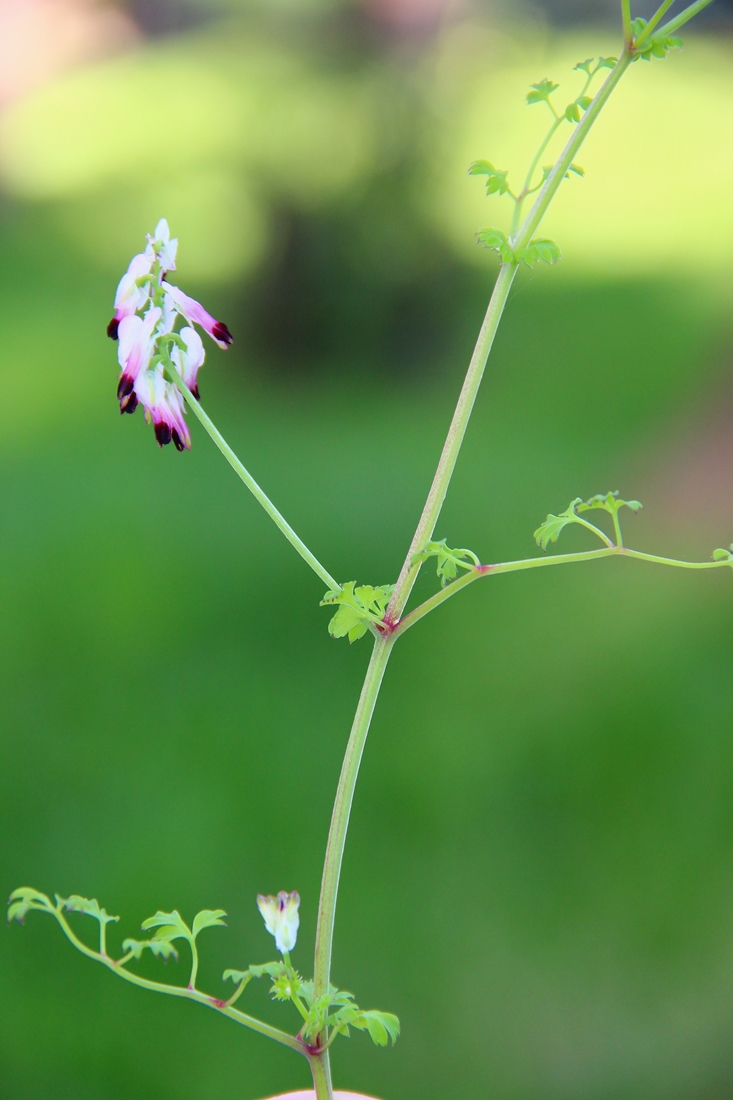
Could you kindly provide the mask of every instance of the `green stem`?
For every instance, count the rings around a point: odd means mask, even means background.
[[[638,36],[634,40],[634,46],[637,47],[642,42],[651,34],[661,21],[661,20],[674,2],[674,0],[665,0],[657,10]]]
[[[412,611],[401,620],[392,634],[394,641],[407,630],[448,599],[475,581],[484,577],[542,567],[594,560],[614,556],[623,556],[662,565],[690,569],[715,569],[721,567],[731,567],[730,562],[726,560],[705,562],[688,562],[635,551],[620,545],[611,546],[602,549],[538,558],[534,558],[482,566],[474,569],[442,589]]]
[[[208,433],[215,444],[250,491],[294,548],[330,590],[337,590],[341,587],[294,531],[229,446],[184,382],[177,370],[170,362],[166,362],[166,370],[183,394],[189,407]]]
[[[317,923],[314,970],[314,999],[326,993],[329,987],[335,914],[340,874],[353,797],[361,760],[372,716],[384,674],[392,650],[392,637],[379,637],[375,642],[353,722],[343,762],[333,809],[324,864]]]
[[[555,133],[563,121],[563,117],[556,117],[548,133],[539,148],[530,166],[522,189],[517,197],[515,208],[509,235],[514,236],[519,228],[522,206],[526,197],[530,192],[531,182],[541,157]]]
[[[333,1100],[333,1092],[330,1069],[330,1060],[328,1050],[324,1049],[320,1054],[309,1056],[309,1061],[317,1100]]]
[[[675,17],[660,28],[659,35],[672,35],[681,27],[711,3],[714,0],[696,0],[696,2],[690,5]]]
[[[189,989],[194,991],[197,977],[199,961],[197,947],[193,937],[190,941],[192,960],[191,970],[189,980]]]
[[[414,563],[415,556],[421,552],[433,534],[459,454],[488,358],[517,269],[516,264],[502,264],[468,369],[426,503],[396,584],[385,618],[393,623],[399,619],[406,603],[420,567],[420,562]]]
[[[633,39],[632,23],[630,5],[630,0],[621,0],[623,31],[625,45],[628,50]]]
[[[569,140],[540,191],[530,212],[521,227],[517,236],[512,242],[512,247],[516,250],[526,246],[530,241],[551,203],[575,157],[606,103],[629,65],[633,59],[633,55],[626,50],[616,64],[590,104],[582,119],[575,128]]]
[[[214,1009],[223,1015],[266,1036],[275,1040],[301,1054],[306,1054],[304,1047],[297,1038],[240,1011],[223,1001],[197,990],[156,982],[127,971],[116,961],[89,948],[77,937],[60,911],[52,907],[48,910],[55,916],[66,936],[79,951],[88,957],[101,963],[114,973],[128,982],[145,989],[194,1001]]]

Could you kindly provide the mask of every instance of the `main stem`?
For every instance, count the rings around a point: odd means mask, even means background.
[[[376,639],[354,719],[338,784],[325,856],[317,925],[314,972],[314,994],[317,998],[329,990],[333,935],[338,887],[353,796],[370,723],[395,636],[391,634]],[[459,397],[428,497],[385,616],[386,625],[394,627],[399,621],[419,570],[419,564],[413,564],[415,555],[421,552],[433,534],[454,471],[489,355],[517,269],[517,263],[504,263],[501,267]],[[511,243],[516,250],[527,245],[549,206],[577,152],[631,59],[627,48],[577,126],[539,194],[530,212]],[[327,1052],[310,1057],[317,1100],[334,1100],[327,1056]],[[318,1040],[322,1044],[326,1041],[323,1033]]]
[[[419,564],[413,564],[414,557],[422,550],[433,534],[461,448],[489,355],[517,269],[517,264],[502,264],[468,369],[426,503],[397,582],[386,616],[387,620],[394,623],[398,621],[406,604],[419,569]]]

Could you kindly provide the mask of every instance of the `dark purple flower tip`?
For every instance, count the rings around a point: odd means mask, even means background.
[[[192,394],[196,400],[200,401],[200,396],[198,384],[194,384],[193,386],[189,387]]]
[[[120,412],[123,413],[133,414],[138,406],[138,400],[137,396],[133,391],[126,397],[120,401]]]
[[[233,338],[227,327],[223,322],[217,321],[212,328],[212,335],[214,339],[223,343],[228,346],[233,343]]]
[[[125,397],[129,396],[132,392],[134,384],[134,380],[128,375],[122,374],[118,382],[117,395],[118,400],[122,401]]]
[[[118,340],[119,319],[115,315],[107,326],[107,335],[114,340]]]
[[[156,423],[154,429],[156,439],[160,447],[162,447],[170,443],[172,438],[171,428],[166,423]]]
[[[185,446],[181,439],[177,430],[173,429],[171,433],[171,437],[174,444],[178,452],[182,452],[185,448]]]

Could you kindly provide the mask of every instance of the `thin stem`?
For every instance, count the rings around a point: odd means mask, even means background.
[[[352,803],[361,760],[379,690],[392,649],[392,638],[388,636],[376,639],[364,681],[343,762],[333,809],[324,864],[317,924],[314,969],[314,999],[329,991],[333,935],[339,880]]]
[[[632,23],[630,5],[630,0],[621,0],[623,31],[625,45],[627,49],[630,47],[633,37]]]
[[[655,29],[674,2],[674,0],[665,0],[663,2],[638,36],[634,40],[634,46],[636,47],[648,37]]]
[[[320,1053],[309,1057],[309,1061],[317,1100],[333,1100],[333,1092],[330,1069],[330,1061],[328,1049],[324,1048]]]
[[[111,971],[130,983],[145,989],[195,1001],[213,1009],[233,1020],[283,1044],[301,1054],[307,1055],[305,1049],[297,1038],[236,1009],[226,1002],[197,990],[155,982],[125,970],[121,965],[121,960],[116,961],[89,948],[76,936],[61,911],[51,906],[50,912],[55,916],[66,936],[75,947],[86,956],[105,965]]]
[[[165,366],[172,379],[183,394],[188,405],[218,448],[244,483],[287,539],[303,559],[327,586],[331,590],[337,590],[341,587],[299,537],[238,458],[193,395],[174,366],[170,362],[166,362]]]
[[[623,540],[618,513],[618,509],[613,509],[612,514],[613,524],[616,537],[616,543],[619,548],[623,548]]]
[[[189,989],[194,991],[198,971],[199,959],[195,939],[191,938],[190,942],[192,961],[191,970],[189,980]]]
[[[714,0],[696,0],[696,2],[690,5],[675,17],[671,20],[662,26],[659,32],[660,35],[672,35],[681,27],[711,3]]]
[[[541,157],[555,133],[563,121],[562,117],[557,116],[546,136],[540,146],[530,166],[522,189],[518,195],[510,231],[511,236],[515,235],[519,227],[523,202],[527,195],[531,193],[530,186]]]
[[[602,530],[589,522],[584,520],[580,517],[576,517],[575,522],[584,526],[606,543],[607,547],[614,547],[614,544]],[[617,527],[618,545],[621,545],[620,531]]]
[[[541,222],[575,157],[599,115],[634,56],[626,50],[596,94],[580,122],[576,126],[570,138],[539,193],[513,244],[515,250],[526,246]]]
[[[477,341],[426,503],[401,571],[385,617],[387,621],[397,622],[406,603],[420,567],[420,562],[413,563],[415,556],[421,552],[433,534],[458,457],[495,335],[517,270],[516,264],[502,264]]]
[[[542,567],[594,560],[614,556],[624,556],[667,566],[690,569],[715,569],[721,567],[731,567],[729,560],[702,562],[690,562],[654,555],[632,550],[621,545],[617,546],[611,545],[603,549],[537,558],[533,558],[489,565],[479,566],[442,589],[412,611],[401,620],[391,636],[395,640],[407,630],[448,599],[475,581],[484,577]]]

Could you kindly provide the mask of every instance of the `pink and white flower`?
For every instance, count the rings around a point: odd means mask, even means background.
[[[179,313],[191,324],[197,323],[213,338],[222,349],[226,350],[233,342],[233,338],[226,325],[222,322],[218,321],[204,309],[199,302],[188,296],[177,287],[164,281],[163,285],[166,291],[171,297]]]
[[[267,931],[275,937],[277,950],[282,954],[287,954],[295,947],[299,925],[299,917],[298,910],[300,902],[299,894],[295,891],[291,893],[280,891],[277,897],[258,895],[257,900],[258,907],[264,920]]]
[[[107,328],[107,334],[113,339],[117,339],[119,326],[124,318],[133,316],[137,312],[145,307],[150,295],[150,284],[138,285],[137,280],[150,274],[154,259],[154,255],[148,255],[146,249],[146,253],[139,254],[133,257],[125,274],[119,282],[114,303],[115,313]]]
[[[190,433],[185,420],[183,400],[179,390],[171,383],[165,380],[160,369],[142,371],[136,379],[134,392],[139,402],[145,409],[146,420],[153,423],[156,439],[161,448],[172,441],[178,451],[190,449],[191,443]]]
[[[171,357],[182,378],[195,398],[199,400],[199,392],[197,382],[197,373],[205,358],[205,352],[201,338],[196,330],[187,326],[181,329],[180,334],[186,346],[185,351],[175,346],[171,351]]]
[[[161,447],[172,441],[179,451],[191,448],[191,438],[185,419],[184,396],[176,384],[166,378],[165,368],[172,377],[176,368],[180,379],[195,398],[199,397],[197,374],[206,357],[201,337],[193,326],[198,323],[225,350],[233,341],[226,325],[212,317],[198,302],[164,280],[167,273],[176,267],[177,239],[171,238],[167,219],[160,219],[153,235],[148,235],[145,251],[133,258],[117,289],[114,316],[107,329],[108,335],[119,340],[118,357],[121,369],[117,392],[121,413],[134,413],[139,403],[144,407],[146,421],[154,423],[156,439]],[[178,333],[175,328],[180,317],[187,322]]]
[[[154,331],[163,313],[159,307],[150,308],[144,318],[135,315],[124,317],[118,326],[119,332],[118,360],[122,369],[119,379],[117,393],[121,412],[134,413],[138,402],[134,389],[135,383],[141,371],[146,370],[153,355],[155,344]]]

